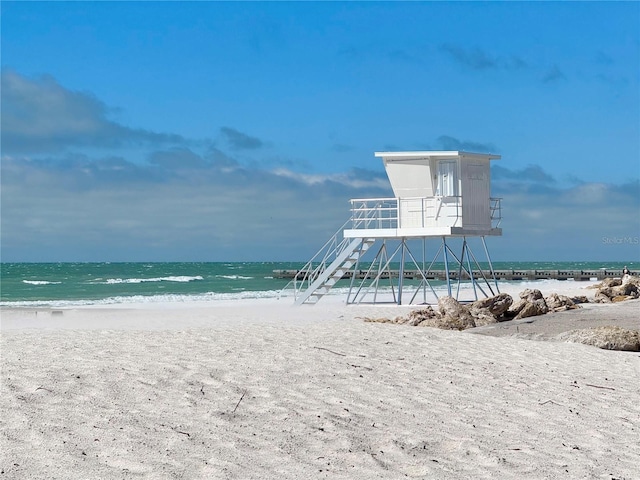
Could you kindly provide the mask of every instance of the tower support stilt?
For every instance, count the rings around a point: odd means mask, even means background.
[[[461,301],[475,301],[481,296],[488,297],[499,292],[497,282],[486,243],[482,237],[482,245],[487,258],[488,269],[480,265],[466,236],[460,238],[460,253],[456,254],[452,248],[451,237],[440,237],[439,245],[430,261],[427,257],[429,250],[427,238],[413,239],[422,242],[422,259],[414,254],[410,239],[382,239],[382,243],[372,259],[359,259],[357,265],[370,265],[366,270],[355,270],[351,275],[347,303],[352,304],[368,303],[373,304],[393,303],[397,304],[436,303],[440,295],[449,295]],[[444,269],[445,279],[433,273],[436,267],[440,272]],[[395,242],[399,243],[394,248],[390,245]]]

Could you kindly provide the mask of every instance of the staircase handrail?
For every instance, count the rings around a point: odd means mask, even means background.
[[[315,280],[334,259],[341,254],[344,249],[348,244],[350,239],[342,237],[341,241],[338,241],[344,230],[351,221],[349,218],[317,252],[296,274],[293,279],[282,288],[280,295],[293,287],[294,295],[294,299],[297,299],[298,293],[304,289],[309,287]]]

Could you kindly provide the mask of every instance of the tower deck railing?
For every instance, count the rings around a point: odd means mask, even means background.
[[[419,222],[419,227],[427,227],[444,221],[447,226],[459,226],[462,222],[462,197],[439,197],[389,198],[351,199],[351,229],[396,229],[401,225],[405,225],[405,219],[401,219],[403,208],[399,208],[399,202],[403,202],[405,206],[410,205],[412,218]],[[501,203],[501,198],[490,198],[489,207],[491,223],[492,228],[498,228],[502,220]]]
[[[351,229],[389,229],[398,227],[398,198],[371,198],[369,199],[351,199]]]
[[[501,225],[502,217],[501,202],[502,198],[492,197],[490,200],[490,208],[491,222],[492,228],[497,228]]]

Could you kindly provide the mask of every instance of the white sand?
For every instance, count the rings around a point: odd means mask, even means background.
[[[328,299],[315,306],[290,307],[287,301],[263,301],[189,306],[179,305],[68,309],[60,311],[6,310],[2,312],[2,355],[0,478],[110,478],[241,478],[342,478],[349,479],[396,478],[480,479],[485,478],[623,478],[640,479],[640,354],[606,351],[583,345],[495,337],[396,325],[365,323],[358,316],[395,316],[408,307],[348,307]],[[614,322],[618,311],[630,312],[631,304],[593,310]]]

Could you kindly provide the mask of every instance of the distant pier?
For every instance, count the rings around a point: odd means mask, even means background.
[[[490,278],[494,276],[498,280],[540,280],[544,279],[586,281],[593,279],[602,280],[606,278],[622,277],[622,270],[606,270],[599,269],[595,270],[494,270],[493,274],[488,270],[473,270],[473,278]],[[378,272],[370,272],[367,276],[367,270],[349,270],[344,273],[342,279],[351,279],[355,274],[357,279],[374,278],[378,275]],[[433,270],[424,274],[425,279],[447,281],[447,272],[443,270]],[[292,279],[300,272],[297,270],[273,270],[273,278]],[[403,275],[404,279],[421,279],[422,275],[419,270],[404,270]],[[459,276],[457,271],[450,271],[448,273],[450,280],[470,280],[469,276],[465,271]],[[380,272],[380,279],[397,278],[399,274],[397,270]],[[638,271],[632,271],[631,275],[638,275]]]

